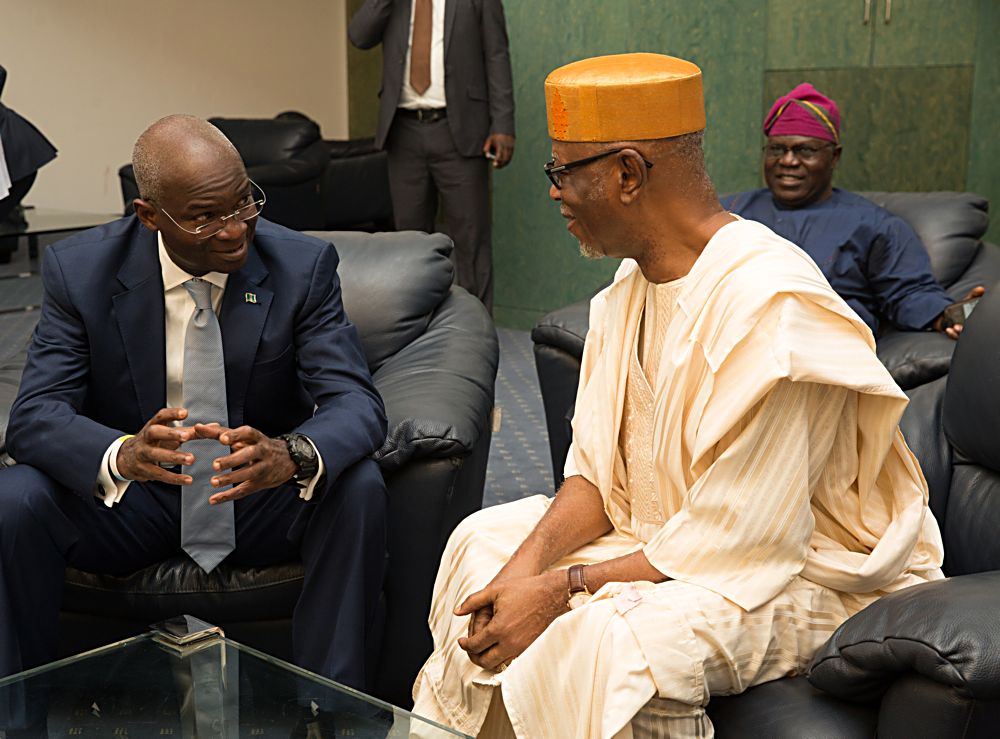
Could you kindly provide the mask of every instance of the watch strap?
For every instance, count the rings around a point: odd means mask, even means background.
[[[578,593],[582,593],[589,596],[591,594],[586,584],[584,573],[585,564],[575,564],[570,567],[568,571],[568,589],[570,597]]]
[[[280,435],[277,438],[285,442],[290,458],[298,469],[292,478],[297,482],[307,480],[314,476],[318,470],[318,461],[314,447],[308,438],[300,433],[294,432]]]

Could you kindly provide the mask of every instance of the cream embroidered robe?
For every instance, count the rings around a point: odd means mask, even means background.
[[[703,710],[710,694],[729,693],[800,670],[840,622],[883,593],[940,576],[942,552],[939,530],[926,505],[926,484],[896,425],[907,400],[877,359],[870,331],[832,290],[808,255],[758,223],[739,221],[720,228],[676,290],[667,322],[646,321],[658,356],[638,367],[639,331],[651,289],[634,262],[625,260],[611,286],[593,299],[566,475],[582,475],[599,488],[615,530],[553,565],[600,561],[642,549],[652,565],[672,579],[664,583],[608,584],[587,604],[561,617],[502,674],[477,669],[456,644],[468,621],[451,616],[451,608],[490,580],[547,509],[547,499],[540,496],[482,511],[463,522],[450,539],[437,580],[430,621],[436,647],[414,686],[415,712],[474,735],[483,724],[495,686],[502,685],[505,710],[518,737],[606,737],[631,735],[630,720],[653,698],[674,735],[703,735],[712,731]],[[648,441],[648,475],[642,473],[628,442],[636,427]],[[647,416],[629,422],[629,411],[642,414],[638,374],[651,369]]]

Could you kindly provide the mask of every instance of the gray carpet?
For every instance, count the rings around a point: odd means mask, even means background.
[[[534,363],[532,345],[528,331],[498,328],[501,352],[496,388],[495,403],[500,412],[500,429],[493,434],[484,493],[484,507],[514,500],[538,493],[553,494],[553,479],[543,407]]]

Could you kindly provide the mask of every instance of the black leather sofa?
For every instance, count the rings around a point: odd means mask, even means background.
[[[211,118],[211,122],[229,138],[241,155],[250,178],[264,189],[267,197],[264,214],[269,220],[297,230],[317,229],[334,230],[393,230],[393,220],[385,152],[376,150],[372,138],[341,140],[323,140],[318,123],[301,114],[290,110],[272,119]],[[139,195],[131,163],[118,169],[126,215],[132,212],[132,201]]]
[[[989,222],[987,199],[974,194],[954,192],[915,193],[868,192],[861,194],[907,221],[914,229],[928,250],[933,274],[956,300],[963,298],[971,288],[981,284],[989,289],[1000,280],[1000,247],[981,241]],[[561,483],[563,467],[571,440],[570,425],[585,337],[589,321],[589,299],[555,310],[541,319],[532,330],[535,359],[543,400],[556,488]],[[941,377],[947,373],[956,342],[939,333],[904,331],[887,328],[876,338],[878,356],[902,389],[908,390]]]
[[[439,560],[449,534],[462,518],[481,507],[491,431],[490,423],[499,350],[493,323],[480,302],[452,283],[451,242],[444,234],[340,232],[320,234],[338,246],[345,309],[359,331],[375,383],[385,402],[389,420],[389,438],[377,454],[389,491],[388,573],[384,588],[385,622],[381,653],[371,655],[375,695],[400,706],[409,706],[412,681],[433,646],[426,620]],[[148,623],[185,612],[222,626],[229,637],[287,659],[291,652],[291,613],[301,585],[302,570],[298,562],[255,570],[222,565],[208,577],[183,556],[120,579],[68,569],[61,617],[59,654],[68,655],[146,630]],[[0,447],[25,356],[23,350],[0,360]]]

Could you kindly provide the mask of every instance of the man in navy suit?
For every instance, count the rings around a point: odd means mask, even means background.
[[[256,566],[301,559],[305,568],[304,587],[293,618],[294,658],[302,667],[363,690],[365,657],[382,583],[385,547],[385,487],[372,454],[385,441],[386,423],[382,402],[373,385],[356,330],[343,313],[335,247],[258,218],[264,196],[248,178],[238,153],[217,129],[192,116],[170,116],[152,125],[137,141],[133,159],[141,192],[133,215],[50,246],[43,261],[44,302],[8,427],[7,449],[19,464],[0,472],[0,677],[52,660],[65,565],[91,572],[124,575],[181,553],[182,496],[208,495],[215,511],[232,502],[236,547],[224,558],[227,563]],[[221,336],[227,416],[216,423],[186,423],[185,332],[196,302],[185,286],[194,276],[208,282]],[[199,493],[190,473],[196,440],[209,444],[214,462]]]

